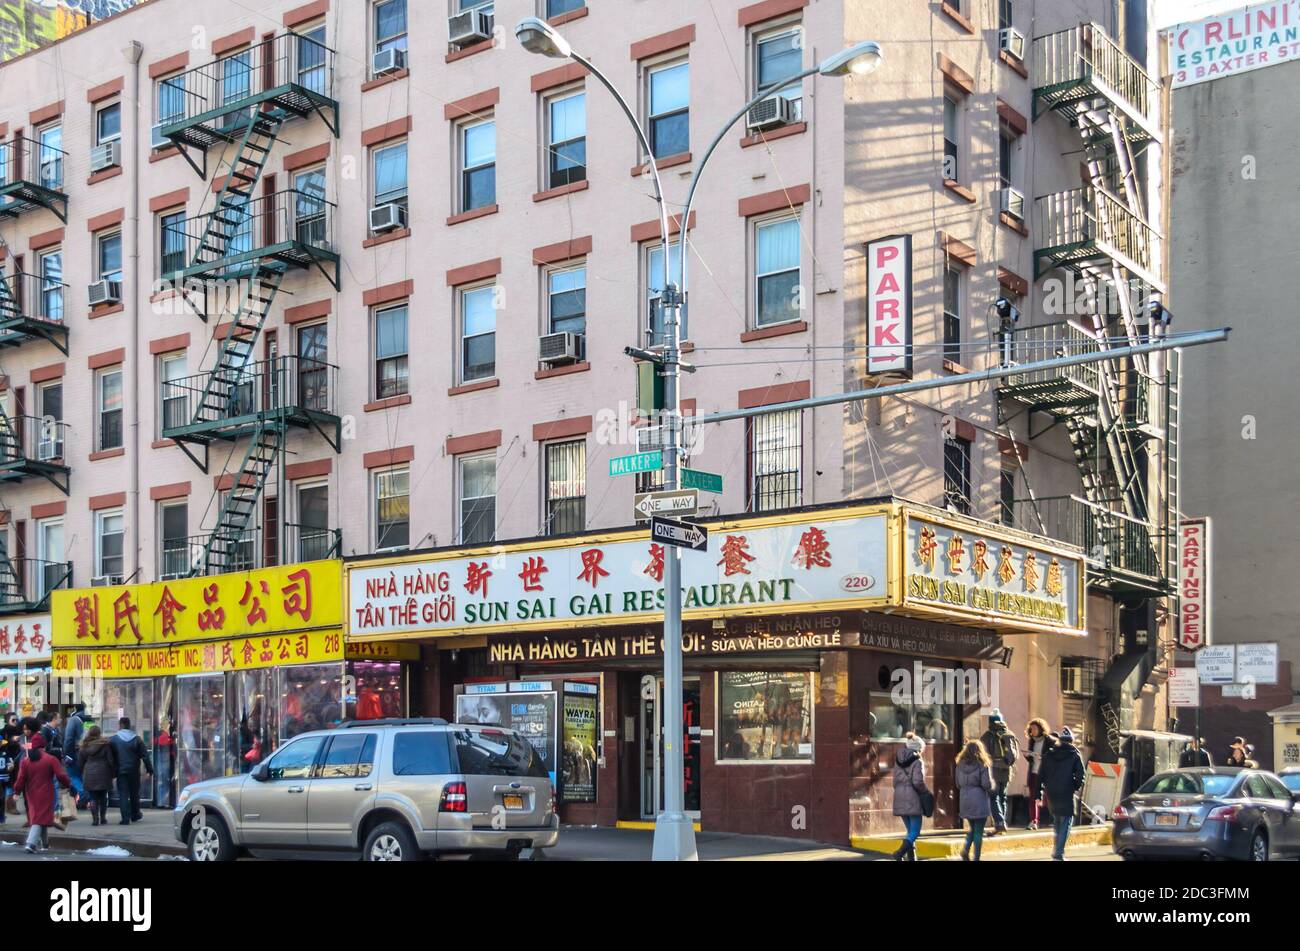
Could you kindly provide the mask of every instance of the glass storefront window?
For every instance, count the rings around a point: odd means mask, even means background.
[[[227,774],[246,773],[270,754],[274,735],[270,721],[271,711],[270,700],[273,688],[273,672],[270,668],[230,673],[229,680],[227,735],[239,741],[231,743],[230,753],[234,757],[226,764]]]
[[[902,742],[907,732],[915,732],[929,743],[947,743],[953,740],[953,706],[945,695],[945,670],[938,668],[920,666],[921,684],[912,684],[915,667],[902,668],[908,676],[901,681],[895,681],[893,689],[872,691],[869,695],[870,732],[872,740]]]
[[[178,788],[182,789],[189,784],[225,775],[225,751],[227,746],[223,721],[225,689],[225,675],[220,673],[178,677],[176,685],[177,707],[177,770]]]
[[[335,663],[281,668],[277,671],[279,688],[277,692],[280,699],[280,738],[284,740],[312,730],[335,727],[342,721],[342,664]]]
[[[101,691],[98,695],[98,710],[93,702],[89,707],[92,715],[105,735],[111,737],[119,728],[119,721],[123,716],[130,719],[132,729],[142,740],[146,748],[152,750],[154,741],[154,685],[152,679],[134,680],[105,680]],[[142,770],[140,795],[142,801],[151,801],[154,794],[152,777]]]
[[[747,672],[727,671],[718,674],[718,712],[719,760],[750,761],[775,760],[811,761],[813,757],[813,675],[808,672]]]
[[[348,673],[351,679],[348,683],[350,690],[346,700],[345,719],[368,720],[406,716],[407,698],[405,689],[405,673],[401,661],[350,661],[348,665]]]

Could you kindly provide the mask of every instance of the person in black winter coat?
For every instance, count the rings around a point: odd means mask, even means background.
[[[1210,754],[1204,748],[1204,740],[1197,741],[1193,739],[1186,747],[1180,756],[1178,766],[1180,768],[1207,767],[1212,765]]]
[[[1047,799],[1053,818],[1055,833],[1053,860],[1063,861],[1065,847],[1074,818],[1075,806],[1075,796],[1084,785],[1084,769],[1082,759],[1077,749],[1073,744],[1073,733],[1068,727],[1063,727],[1058,736],[1058,742],[1045,751],[1039,779],[1043,796]]]
[[[151,776],[154,772],[148,751],[141,738],[131,730],[131,720],[123,716],[119,721],[119,730],[113,737],[111,742],[116,764],[117,774],[116,780],[121,814],[120,824],[128,825],[133,821],[141,821],[143,817],[140,808],[140,765],[142,764]]]

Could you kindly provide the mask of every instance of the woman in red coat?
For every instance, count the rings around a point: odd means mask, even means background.
[[[71,781],[58,758],[44,752],[45,741],[43,736],[38,733],[32,736],[27,756],[22,759],[14,786],[15,793],[24,795],[28,818],[31,828],[26,841],[25,850],[29,853],[35,853],[38,843],[42,849],[48,848],[48,826],[54,824],[55,782],[71,790]]]

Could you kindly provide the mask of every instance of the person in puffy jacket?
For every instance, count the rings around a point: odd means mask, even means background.
[[[72,789],[71,782],[59,758],[45,752],[45,738],[38,732],[31,737],[29,749],[21,761],[14,788],[16,793],[24,796],[31,828],[26,839],[25,851],[31,853],[48,848],[48,826],[55,824],[55,806],[57,799],[57,788],[60,784],[66,789]]]
[[[961,855],[963,861],[969,861],[972,845],[974,850],[974,861],[980,861],[984,826],[992,811],[991,801],[994,787],[991,771],[991,761],[981,741],[973,740],[967,743],[957,759],[955,775],[959,799],[959,816],[968,823],[968,829]]]
[[[117,761],[114,749],[109,739],[103,736],[101,728],[93,724],[87,731],[78,749],[78,762],[94,826],[105,824],[109,794],[117,775]]]
[[[909,731],[906,735],[904,747],[896,754],[893,775],[893,815],[903,819],[906,829],[906,838],[892,857],[897,861],[916,861],[915,843],[920,834],[925,811],[922,802],[922,795],[932,796],[925,779],[925,768],[921,756],[925,746],[924,739]]]
[[[1064,861],[1064,852],[1074,817],[1076,805],[1075,796],[1084,784],[1085,773],[1080,753],[1073,743],[1073,732],[1067,727],[1063,727],[1058,734],[1058,742],[1044,753],[1040,782],[1043,794],[1047,800],[1053,817],[1055,832],[1053,860]]]

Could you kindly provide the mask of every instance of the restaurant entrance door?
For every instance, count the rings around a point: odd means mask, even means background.
[[[663,743],[663,678],[652,674],[641,676],[638,727],[638,761],[640,769],[640,799],[642,819],[653,820],[663,808],[664,794],[663,771],[664,752]],[[697,820],[700,814],[701,746],[701,709],[700,678],[687,676],[684,681],[682,697],[683,713],[683,730],[685,807],[688,814]]]

